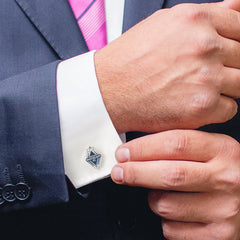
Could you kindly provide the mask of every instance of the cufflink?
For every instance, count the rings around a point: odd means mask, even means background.
[[[87,150],[87,154],[86,161],[88,163],[93,167],[99,169],[101,166],[102,159],[102,155],[96,152],[93,147],[89,147]]]

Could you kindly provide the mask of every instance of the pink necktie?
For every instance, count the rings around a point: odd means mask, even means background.
[[[100,49],[106,45],[107,44],[106,27],[105,11],[104,0],[68,0],[72,9],[76,19],[84,37],[86,42],[89,49],[90,50],[96,50]]]

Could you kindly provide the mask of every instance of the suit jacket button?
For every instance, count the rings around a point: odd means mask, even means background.
[[[3,199],[7,201],[8,202],[14,202],[16,199],[14,192],[15,190],[15,186],[12,184],[6,184],[3,188],[3,194],[2,192]]]
[[[3,188],[0,187],[0,205],[2,205],[5,201],[3,197]]]
[[[15,196],[18,200],[22,201],[27,200],[30,196],[30,187],[25,183],[19,182],[21,183],[16,184],[15,189]]]

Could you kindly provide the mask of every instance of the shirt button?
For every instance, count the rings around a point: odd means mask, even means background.
[[[14,193],[16,198],[21,201],[27,200],[30,196],[30,188],[27,184],[23,183],[20,183],[16,184]]]
[[[12,184],[7,184],[3,187],[3,191],[2,193],[3,199],[7,201],[8,202],[14,202],[16,199],[14,192],[15,190],[15,186]]]

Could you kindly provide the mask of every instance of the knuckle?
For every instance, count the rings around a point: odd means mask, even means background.
[[[192,101],[190,101],[190,108],[194,116],[202,116],[202,114],[206,114],[210,112],[216,107],[218,98],[217,96],[218,95],[211,92],[206,90],[207,91],[203,91],[196,94],[192,97]]]
[[[226,177],[226,186],[227,186],[231,187],[228,189],[232,190],[231,189],[234,191],[238,191],[239,193],[240,187],[240,179],[239,172],[234,171],[233,173],[233,170],[231,175],[230,173],[227,179]]]
[[[225,168],[222,172],[221,170],[220,173],[214,182],[215,182],[214,186],[215,190],[220,191],[229,192],[227,193],[238,192],[240,191],[240,179],[239,170],[231,169],[225,170]]]
[[[225,219],[231,219],[237,216],[239,213],[240,202],[238,198],[234,199],[232,199],[228,202],[228,206],[226,208]]]
[[[163,199],[165,198],[163,193],[160,198],[158,200],[156,206],[156,214],[160,216],[165,218],[169,216],[172,211],[171,204],[167,203],[169,202]]]
[[[163,184],[168,188],[175,188],[181,186],[183,186],[186,182],[186,173],[185,169],[179,166],[175,166],[170,169],[172,170],[169,170],[168,178],[166,178],[164,183]]]
[[[197,6],[193,4],[179,4],[172,8],[176,11],[176,15],[177,13],[181,19],[186,20],[187,23],[192,22],[194,22],[198,20],[204,16],[205,14],[205,13],[200,6]]]
[[[169,154],[177,155],[186,151],[189,143],[190,141],[188,134],[187,135],[185,131],[177,130],[173,130],[172,132],[168,132],[170,133],[168,138],[166,138],[164,144],[169,151]]]
[[[208,67],[210,66],[205,65],[200,68],[199,69],[197,78],[197,82],[200,83],[205,84],[209,84],[211,81],[213,77],[212,78],[212,73],[210,68]]]
[[[180,131],[182,132],[177,134],[176,142],[177,140],[174,150],[176,152],[185,152],[187,148],[189,142],[189,138],[187,134],[184,133],[186,132]]]
[[[202,31],[195,35],[194,45],[193,43],[192,49],[195,54],[195,55],[200,56],[212,53],[218,51],[222,48],[219,41],[217,41],[217,36],[209,31]]]

